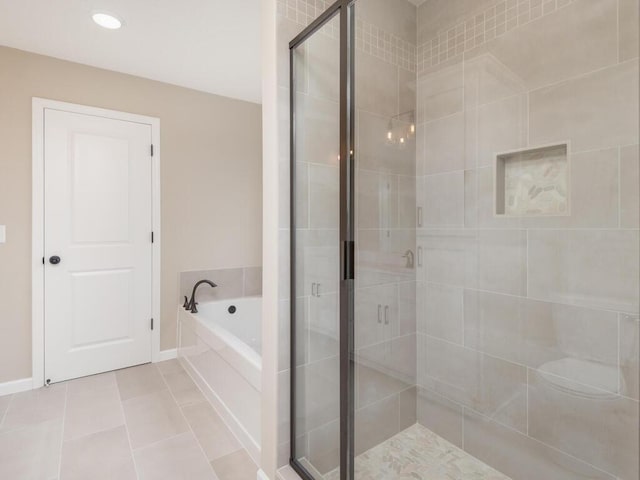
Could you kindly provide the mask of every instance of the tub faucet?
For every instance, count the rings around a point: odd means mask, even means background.
[[[191,313],[197,313],[198,311],[196,305],[197,305],[196,298],[196,290],[201,284],[205,283],[214,288],[218,286],[210,280],[199,280],[194,286],[192,293],[191,299],[187,301],[185,296],[185,301],[186,309],[191,311]]]

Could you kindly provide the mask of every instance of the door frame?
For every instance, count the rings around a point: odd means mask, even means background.
[[[38,388],[44,385],[45,380],[44,357],[45,348],[44,337],[45,314],[44,309],[44,267],[43,260],[45,256],[44,231],[44,111],[48,109],[138,123],[151,126],[151,139],[153,147],[152,164],[152,228],[154,235],[152,246],[152,316],[155,325],[151,333],[151,362],[160,361],[160,295],[161,251],[161,203],[160,160],[161,156],[160,139],[160,119],[158,118],[41,98],[33,97],[32,102],[32,378],[33,388]]]

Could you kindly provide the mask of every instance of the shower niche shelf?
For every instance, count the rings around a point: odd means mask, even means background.
[[[548,146],[537,147],[497,154],[495,161],[495,216],[521,217],[537,216],[569,216],[569,143],[562,143]]]

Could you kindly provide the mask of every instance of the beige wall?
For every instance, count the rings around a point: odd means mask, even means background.
[[[0,246],[0,382],[31,377],[31,98],[35,96],[157,117],[161,118],[162,180],[162,298],[161,349],[175,348],[175,310],[178,294],[178,271],[261,265],[262,170],[261,155],[261,105],[208,94],[157,82],[6,48],[0,46],[0,224],[7,224],[7,243]]]

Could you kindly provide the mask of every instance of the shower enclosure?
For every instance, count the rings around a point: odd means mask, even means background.
[[[305,480],[413,478],[459,480],[637,480],[639,448],[639,308],[640,286],[639,195],[638,0],[339,0],[329,6],[290,42],[291,200],[291,464]],[[298,0],[283,5],[304,19],[312,2]]]

